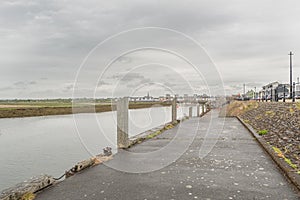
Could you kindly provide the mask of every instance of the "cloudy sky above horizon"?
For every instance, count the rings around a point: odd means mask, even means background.
[[[77,96],[89,96],[93,95],[97,97],[131,95],[143,95],[148,91],[155,96],[167,93],[217,93],[219,88],[223,88],[227,94],[242,93],[244,82],[249,90],[274,81],[289,83],[289,51],[294,51],[294,82],[300,75],[300,2],[295,0],[278,1],[266,0],[243,1],[239,0],[204,0],[169,1],[147,0],[98,1],[60,0],[1,0],[0,5],[0,98],[63,98],[72,97],[74,87]],[[99,43],[120,32],[143,27],[160,27],[177,31],[177,35],[173,32],[152,30],[131,32],[108,42],[94,51],[83,66],[83,61]],[[181,33],[194,39],[204,50],[199,49],[183,37]],[[147,46],[157,47],[157,49],[142,49],[122,55],[124,51]],[[105,63],[113,58],[117,58],[107,69]],[[192,63],[184,63],[182,55]],[[198,70],[193,69],[192,62]],[[159,47],[167,51],[159,51]],[[209,56],[212,61],[208,64]]]

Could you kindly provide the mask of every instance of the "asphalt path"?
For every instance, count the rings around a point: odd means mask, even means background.
[[[43,191],[37,195],[37,200],[79,200],[83,199],[87,200],[112,199],[128,200],[139,199],[145,200],[156,199],[182,200],[189,199],[260,199],[299,199],[297,193],[280,171],[276,165],[239,121],[234,118],[219,118],[216,111],[212,111],[200,118],[193,118],[183,122],[175,128],[166,131],[157,137],[138,144],[126,151],[120,151],[115,155],[113,160],[86,170],[58,184]]]

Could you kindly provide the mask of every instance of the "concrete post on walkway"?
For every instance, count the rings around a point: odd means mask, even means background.
[[[208,112],[209,112],[210,108],[210,105],[209,104],[205,104],[205,111]]]
[[[189,118],[192,118],[192,115],[193,107],[189,107]]]
[[[177,120],[177,99],[175,96],[172,102],[172,123],[176,122]]]
[[[205,105],[204,104],[200,105],[202,106],[202,110],[201,115],[204,115],[205,111],[204,113]]]
[[[125,97],[120,99],[119,99],[117,103],[117,142],[118,148],[126,148],[129,146],[128,131],[128,108],[129,102],[127,97]]]
[[[197,117],[200,117],[201,116],[200,111],[200,105],[198,103],[197,108]]]

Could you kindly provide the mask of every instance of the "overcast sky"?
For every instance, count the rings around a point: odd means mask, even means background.
[[[187,93],[209,93],[214,88],[223,88],[222,82],[212,72],[206,75],[206,71],[212,70],[215,65],[224,83],[224,88],[227,94],[242,93],[242,83],[246,83],[248,89],[256,88],[273,81],[289,83],[289,51],[294,51],[294,81],[300,76],[300,2],[296,0],[277,1],[273,0],[193,0],[170,1],[142,0],[99,0],[86,1],[72,0],[0,0],[0,98],[45,98],[72,97],[73,88],[75,84],[76,96],[88,96],[92,93],[99,97],[103,96],[142,95],[148,91],[155,96],[169,92],[182,94]],[[104,40],[123,31],[144,27],[160,27],[177,31],[190,37],[200,44],[206,50],[201,53],[178,35],[171,33],[165,34],[164,31],[131,33],[108,43],[89,58],[87,63],[94,67],[86,67],[79,72],[80,85],[74,82],[80,66],[91,50]],[[199,55],[196,66],[200,72],[197,77],[191,65],[167,51],[159,51],[155,49],[146,49],[120,56],[122,51],[145,44],[140,40],[147,40],[148,46],[166,47],[180,51],[180,55],[186,53],[190,56],[195,58],[197,52],[201,54],[206,51],[213,63],[207,64],[207,55]],[[116,61],[105,71],[105,61],[117,57]],[[140,38],[143,33],[145,38]]]

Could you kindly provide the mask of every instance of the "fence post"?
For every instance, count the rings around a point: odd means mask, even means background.
[[[177,120],[177,99],[175,96],[172,102],[172,123],[176,122]]]
[[[284,89],[283,96],[283,102],[285,102],[285,98],[286,92],[285,94],[286,88],[286,86],[284,84],[283,91]]]
[[[189,107],[189,117],[192,118],[192,115],[193,107]]]
[[[295,82],[293,82],[293,87],[292,98],[292,102],[295,102]]]
[[[129,102],[127,97],[126,97],[119,99],[117,102],[117,142],[118,148],[126,148],[129,146],[128,131],[128,106]]]

